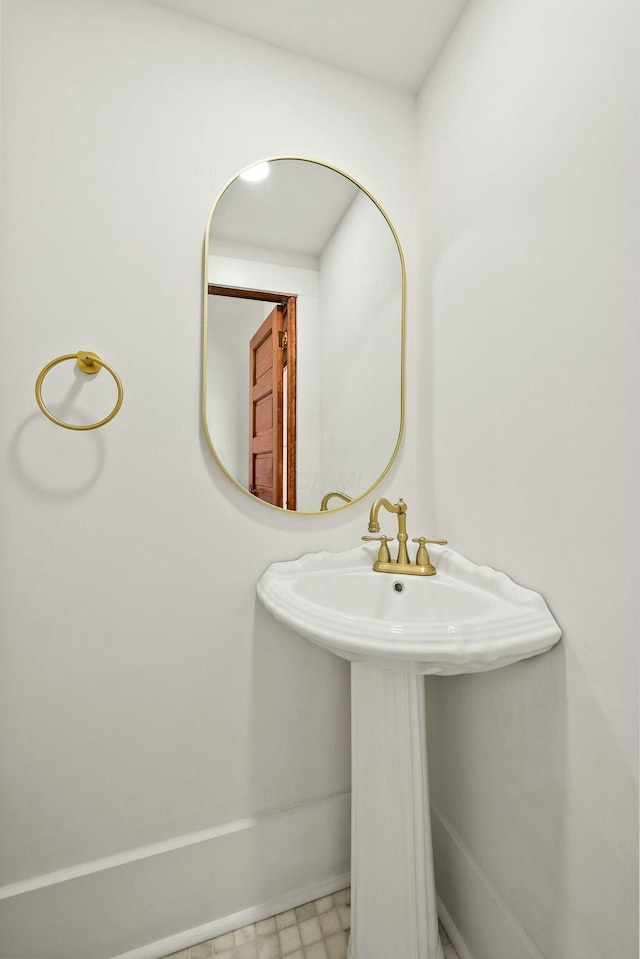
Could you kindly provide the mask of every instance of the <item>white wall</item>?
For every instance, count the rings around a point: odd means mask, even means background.
[[[329,489],[338,489],[353,497],[361,495],[384,470],[397,442],[400,422],[401,366],[402,266],[395,239],[380,211],[364,193],[358,193],[322,253],[320,274],[322,339],[320,343],[323,387],[321,410],[323,468],[331,478]]]
[[[439,894],[475,959],[594,959],[637,956],[637,796],[638,288],[638,5],[631,0],[580,2],[576,0],[477,0],[469,6],[420,96],[424,308],[432,328],[425,438],[433,434],[433,471],[438,533],[471,559],[495,566],[544,595],[565,634],[562,643],[548,655],[496,673],[428,682],[431,781]]]
[[[199,414],[203,235],[212,202],[228,178],[258,157],[285,153],[314,156],[350,171],[377,195],[398,228],[411,267],[415,253],[413,100],[347,74],[230,35],[140,0],[9,2],[3,4],[2,356],[6,359],[0,383],[2,416],[3,643],[0,699],[2,755],[2,954],[101,959],[265,903],[265,909],[343,879],[348,865],[349,701],[348,666],[272,622],[255,600],[255,582],[268,563],[320,548],[342,549],[357,543],[366,525],[366,505],[320,517],[283,516],[241,494],[218,470],[204,440]],[[115,421],[93,434],[58,429],[38,412],[33,395],[34,378],[48,359],[79,349],[93,349],[114,365],[125,385],[125,403]],[[410,407],[406,445],[383,490],[408,499],[411,530],[421,526],[414,478],[415,418]]]
[[[469,557],[505,570],[546,597],[566,635],[550,655],[480,677],[428,681],[430,762],[439,893],[476,959],[581,959],[637,953],[636,630],[629,613],[637,523],[632,471],[635,368],[630,341],[638,293],[631,294],[634,44],[638,31],[630,3],[477,0],[469,8],[421,95],[424,295],[416,297],[414,111],[409,98],[134,0],[4,0],[2,7],[2,410],[2,657],[0,719],[2,738],[2,953],[101,958],[265,904],[268,909],[348,868],[348,667],[278,626],[255,603],[254,584],[267,563],[319,548],[339,549],[355,543],[365,527],[366,506],[321,517],[283,516],[241,495],[214,467],[199,424],[202,235],[213,199],[232,174],[260,156],[288,153],[314,156],[348,170],[374,192],[397,226],[408,261],[408,428],[400,457],[382,490],[408,499],[410,531],[444,536]],[[116,420],[95,434],[56,429],[35,408],[32,382],[49,358],[84,347],[101,353],[125,380],[125,404]]]

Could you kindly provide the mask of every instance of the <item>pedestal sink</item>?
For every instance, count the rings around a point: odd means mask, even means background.
[[[429,812],[424,687],[424,674],[449,675],[495,669],[549,650],[562,634],[541,596],[512,582],[505,574],[472,563],[448,547],[429,549],[438,575],[423,577],[373,572],[376,548],[361,546],[341,553],[320,552],[270,566],[256,585],[259,598],[274,616],[311,641],[352,662],[352,929],[349,944],[349,959],[444,959],[438,933]]]

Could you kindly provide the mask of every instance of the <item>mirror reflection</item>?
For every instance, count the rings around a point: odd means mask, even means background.
[[[387,470],[397,450],[402,430],[402,401],[404,266],[397,237],[385,214],[366,190],[345,174],[320,162],[293,158],[278,158],[257,163],[231,181],[215,204],[208,227],[205,249],[205,340],[203,410],[208,441],[219,464],[234,482],[265,503],[284,509],[311,512],[337,508],[367,493]]]

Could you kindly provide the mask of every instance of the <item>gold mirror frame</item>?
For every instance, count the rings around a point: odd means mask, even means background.
[[[278,155],[260,159],[246,166],[227,181],[213,203],[206,227],[203,250],[203,319],[201,409],[205,438],[216,463],[227,478],[251,500],[281,513],[292,515],[329,515],[339,512],[368,497],[387,475],[397,456],[404,435],[405,417],[405,371],[406,357],[405,353],[406,299],[406,272],[405,259],[398,235],[387,213],[371,192],[352,176],[334,165],[313,158],[291,155]],[[226,190],[247,170],[261,163],[266,163],[276,160],[295,160],[312,163],[333,171],[347,178],[371,200],[383,216],[393,235],[399,254],[401,269],[401,352],[400,375],[400,424],[396,443],[388,463],[376,481],[362,493],[350,501],[332,509],[311,511],[290,510],[258,499],[227,470],[218,455],[209,432],[206,413],[207,393],[208,317],[208,286],[209,238],[212,220],[217,206]]]

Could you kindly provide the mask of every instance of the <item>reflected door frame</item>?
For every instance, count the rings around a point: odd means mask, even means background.
[[[208,295],[235,297],[243,299],[268,302],[281,306],[283,311],[282,329],[283,337],[279,346],[283,354],[283,363],[286,369],[286,421],[283,425],[283,433],[286,429],[287,464],[286,479],[286,503],[275,504],[290,510],[296,510],[297,467],[296,462],[297,410],[296,398],[297,394],[296,360],[297,354],[297,332],[296,295],[212,284],[208,284]],[[283,396],[278,401],[282,408]]]

